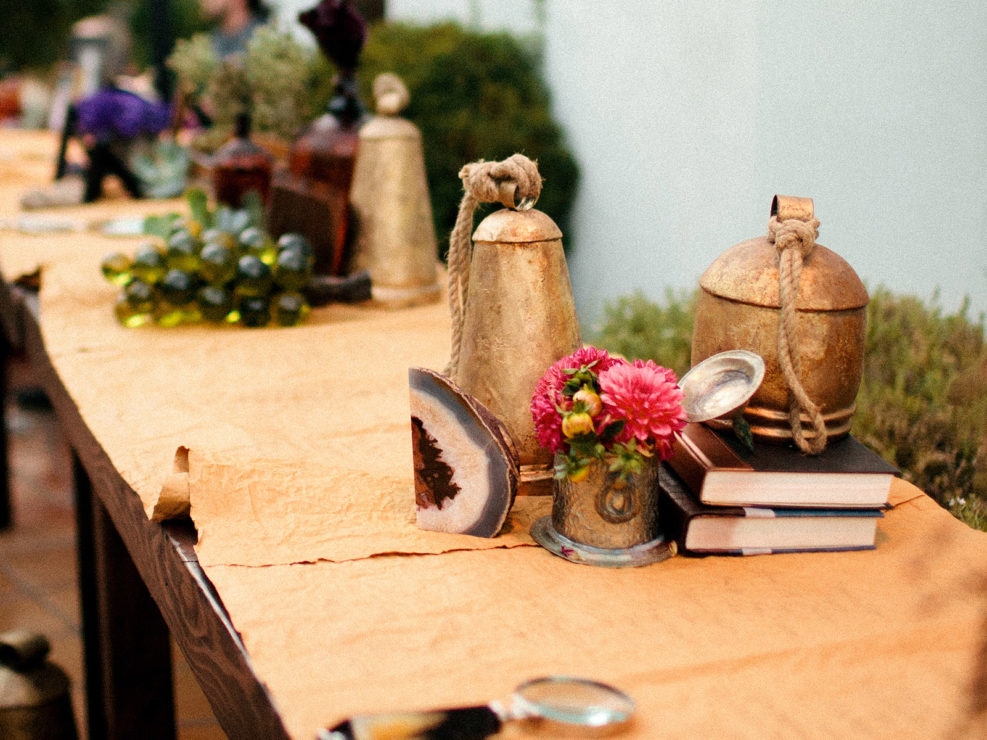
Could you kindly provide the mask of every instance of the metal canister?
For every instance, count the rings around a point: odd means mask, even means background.
[[[6,740],[74,740],[78,737],[69,694],[69,680],[64,671],[46,659],[50,647],[46,638],[30,631],[13,631],[0,634],[0,736]]]
[[[746,349],[761,355],[765,362],[765,378],[743,413],[756,440],[786,444],[793,439],[790,411],[792,392],[779,359],[778,340],[781,322],[778,249],[766,235],[737,244],[719,256],[701,276],[692,344],[692,365],[725,350]],[[868,295],[859,277],[845,260],[829,249],[815,242],[803,258],[794,307],[801,386],[821,414],[828,440],[849,434],[863,370]],[[814,222],[812,199],[775,195],[770,214],[779,222],[791,221]],[[808,437],[812,437],[811,420],[806,413],[798,416]]]
[[[560,229],[547,214],[532,208],[521,210],[506,207],[487,216],[475,230],[468,288],[468,301],[464,309],[461,357],[455,379],[458,385],[481,402],[509,428],[518,449],[524,483],[528,470],[551,468],[552,453],[538,444],[530,411],[530,403],[535,386],[548,367],[582,345]]]

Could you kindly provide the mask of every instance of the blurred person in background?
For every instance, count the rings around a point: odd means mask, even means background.
[[[209,35],[216,55],[220,58],[225,58],[233,54],[245,51],[247,43],[257,28],[267,22],[270,12],[261,0],[200,0],[200,5],[208,20],[215,25]]]

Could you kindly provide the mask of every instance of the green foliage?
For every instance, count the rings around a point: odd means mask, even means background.
[[[965,308],[952,315],[944,315],[937,305],[927,306],[911,296],[896,297],[883,288],[873,292],[868,309],[868,329],[864,376],[854,423],[854,434],[901,468],[905,477],[955,513],[963,513],[968,521],[979,519],[983,526],[987,500],[987,350],[983,324],[969,320]]]
[[[506,33],[483,33],[464,29],[452,23],[428,26],[384,23],[373,26],[362,56],[360,75],[364,101],[371,101],[370,86],[378,73],[393,72],[402,78],[411,93],[411,102],[403,114],[421,128],[434,216],[440,241],[444,241],[454,224],[463,187],[457,174],[463,165],[476,160],[498,161],[520,152],[537,161],[545,184],[538,206],[567,231],[567,221],[578,178],[578,168],[549,109],[549,91],[540,76],[537,55]]]
[[[151,64],[150,38],[152,31],[151,3],[158,0],[140,0],[136,2],[121,2],[117,0],[32,0],[31,2],[5,3],[3,9],[3,22],[0,26],[0,73],[12,70],[47,70],[56,62],[68,59],[70,55],[69,43],[72,25],[83,17],[108,12],[120,15],[128,21],[133,39],[133,59],[138,69],[144,69]],[[173,34],[178,39],[204,29],[204,22],[200,14],[198,0],[170,0],[169,16]]]
[[[332,75],[328,63],[315,48],[301,44],[287,33],[266,25],[255,32],[243,57],[222,61],[218,59],[206,34],[196,34],[188,39],[178,40],[167,64],[176,74],[180,88],[191,102],[212,119],[208,131],[195,144],[207,152],[215,148],[231,136],[237,116],[248,104],[252,114],[253,130],[269,133],[288,141],[293,140],[309,122],[324,109],[330,96]]]
[[[652,359],[665,367],[672,369],[681,377],[690,367],[692,329],[696,298],[694,293],[667,290],[664,305],[651,301],[639,291],[631,295],[618,298],[615,303],[609,303],[605,306],[603,323],[594,331],[596,345],[630,359]]]
[[[987,531],[987,347],[984,319],[970,320],[966,306],[953,315],[945,315],[937,305],[926,305],[914,297],[893,295],[881,287],[872,293],[869,305],[864,375],[853,423],[853,434],[901,469],[903,476],[971,526]],[[593,338],[595,344],[630,358],[650,358],[682,374],[689,366],[695,295],[668,293],[664,305],[652,302],[639,293],[619,299],[605,308],[605,319]]]
[[[105,0],[36,0],[32,2],[8,3],[4,5],[3,22],[0,26],[0,73],[29,69],[48,69],[55,61],[69,59],[69,41],[72,24],[82,17],[100,11],[105,4]]]

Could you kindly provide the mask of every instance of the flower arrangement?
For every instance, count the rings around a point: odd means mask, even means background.
[[[577,482],[586,478],[593,460],[606,461],[609,470],[626,483],[631,476],[641,471],[646,460],[655,456],[660,460],[670,456],[672,435],[684,427],[687,418],[682,404],[683,396],[675,373],[648,360],[628,361],[624,358],[610,356],[606,350],[586,346],[552,364],[537,383],[530,407],[537,437],[542,446],[556,453],[555,478]]]

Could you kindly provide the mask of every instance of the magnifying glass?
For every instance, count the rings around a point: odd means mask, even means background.
[[[613,733],[630,722],[634,707],[633,700],[623,692],[609,685],[587,679],[565,676],[549,676],[528,681],[518,686],[507,705],[496,701],[484,706],[404,713],[389,713],[355,716],[317,734],[320,740],[476,740],[497,734],[506,722],[524,722],[540,732],[566,738],[577,736],[600,736]]]

